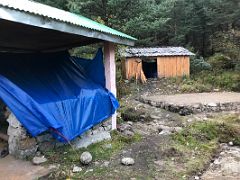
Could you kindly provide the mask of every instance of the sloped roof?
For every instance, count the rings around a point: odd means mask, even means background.
[[[68,33],[76,34],[88,37],[93,38],[104,40],[121,44],[132,45],[134,44],[135,38],[116,30],[94,21],[83,16],[72,13],[49,6],[39,3],[28,0],[0,0],[0,19],[21,23],[38,27],[50,29]]]
[[[124,57],[151,57],[168,56],[189,56],[196,55],[186,49],[182,47],[154,47],[152,48],[128,48],[121,52],[121,55]]]

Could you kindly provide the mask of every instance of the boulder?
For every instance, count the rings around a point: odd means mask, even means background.
[[[123,159],[122,157],[121,163],[124,165],[129,166],[134,164],[135,162],[133,158],[128,157],[124,157]]]
[[[47,160],[44,156],[40,156],[40,157],[35,156],[32,160],[32,163],[35,165],[39,165],[46,162]]]
[[[92,156],[91,153],[86,151],[87,152],[83,152],[80,157],[80,160],[82,164],[86,165],[90,164],[92,160]]]

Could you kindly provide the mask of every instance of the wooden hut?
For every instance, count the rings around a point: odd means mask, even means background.
[[[157,47],[159,48],[128,48],[121,52],[122,58],[123,56],[122,63],[123,77],[127,79],[135,78],[137,79],[141,79],[142,82],[146,82],[146,78],[152,78],[173,77],[184,76],[184,75],[188,76],[190,73],[190,56],[195,55],[183,47],[161,47],[163,48]]]

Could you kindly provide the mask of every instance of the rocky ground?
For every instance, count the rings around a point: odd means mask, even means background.
[[[50,179],[73,178],[82,179],[168,179],[238,179],[240,171],[240,147],[240,113],[236,110],[225,112],[204,112],[182,116],[178,113],[171,112],[167,110],[138,101],[140,96],[144,95],[169,94],[181,93],[177,88],[165,83],[163,88],[159,88],[159,82],[156,81],[147,86],[136,88],[137,90],[126,96],[120,100],[121,106],[118,116],[118,130],[112,133],[112,139],[92,145],[87,148],[77,150],[70,147],[62,147],[53,152],[46,152],[48,163],[52,163],[59,167],[58,170],[46,178]],[[88,164],[82,162],[80,155],[85,151],[90,152],[92,156],[87,156]]]
[[[57,179],[65,177],[84,179],[178,179],[215,179],[215,177],[220,177],[224,179],[224,175],[233,179],[238,179],[240,165],[238,157],[240,154],[239,148],[232,139],[226,138],[225,144],[221,144],[217,139],[211,138],[211,134],[201,134],[194,131],[190,136],[181,133],[183,132],[192,132],[188,129],[190,124],[207,122],[205,126],[199,128],[213,128],[207,124],[209,121],[216,120],[220,117],[224,117],[222,121],[228,121],[231,119],[239,123],[240,119],[239,114],[233,111],[225,113],[205,113],[194,115],[184,116],[148,105],[132,99],[125,108],[124,113],[128,108],[136,114],[136,117],[130,114],[130,117],[123,113],[119,118],[121,122],[118,127],[118,131],[112,134],[113,139],[99,143],[82,150],[62,149],[46,156],[50,163],[59,163],[60,168],[57,172],[50,175],[47,179]],[[84,165],[79,158],[83,151],[87,151],[92,154],[91,161]],[[178,140],[186,136],[186,141]],[[191,138],[197,137],[196,142]],[[210,136],[205,139],[204,136]],[[120,119],[122,118],[130,118],[128,119]]]
[[[221,147],[221,152],[220,152],[218,157],[212,162],[207,170],[203,174],[201,177],[203,180],[207,180],[222,179],[231,180],[236,179],[236,180],[240,178],[240,148],[238,147],[231,146],[231,142],[229,146],[229,144],[221,144],[220,149]]]

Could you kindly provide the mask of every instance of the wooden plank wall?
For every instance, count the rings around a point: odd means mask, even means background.
[[[190,58],[187,56],[166,56],[164,57],[158,57],[157,60],[158,77],[160,78],[165,77],[172,77],[185,76],[183,75],[189,76],[190,74]]]
[[[123,72],[126,79],[128,79],[135,78],[136,80],[139,79],[143,82],[147,81],[146,80],[146,78],[143,72],[142,67],[142,60],[139,58],[127,58],[127,59],[122,62],[124,62],[123,67]]]
[[[158,77],[160,78],[165,77],[180,77],[185,75],[188,76],[190,75],[190,60],[189,56],[167,56],[163,57],[158,57],[157,60]],[[128,58],[124,60],[122,60],[122,72],[124,76],[125,79],[129,79],[133,78],[142,80],[146,79],[142,69],[142,62],[140,58]]]

